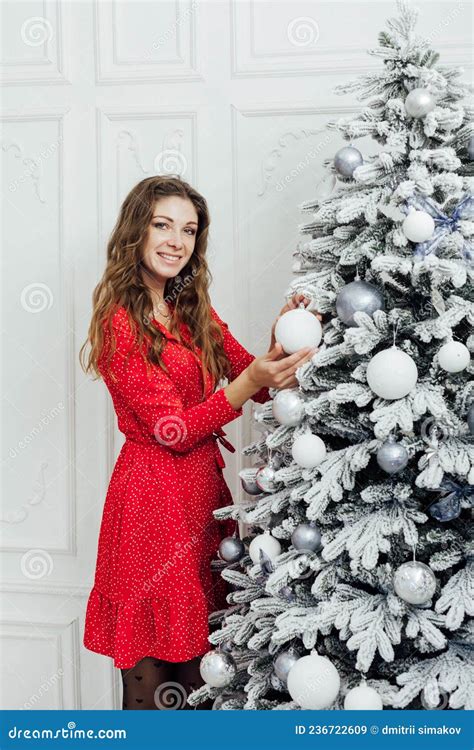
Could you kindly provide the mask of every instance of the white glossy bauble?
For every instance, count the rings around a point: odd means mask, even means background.
[[[371,389],[377,396],[389,400],[399,399],[407,395],[415,386],[418,378],[418,371],[414,360],[407,354],[395,346],[378,353],[371,359],[367,368],[367,381]]]
[[[418,210],[412,210],[406,217],[403,222],[402,228],[405,235],[409,240],[416,243],[420,243],[424,242],[432,237],[435,227],[434,221],[431,215],[424,211]]]
[[[383,702],[378,692],[374,689],[366,685],[360,685],[350,690],[347,694],[344,701],[344,710],[383,710]]]
[[[321,710],[329,708],[336,698],[340,688],[340,678],[337,670],[329,659],[312,652],[311,654],[301,657],[289,671],[287,679],[288,692],[293,700],[303,709],[316,710]]]
[[[274,419],[281,425],[290,426],[297,426],[301,421],[304,414],[304,402],[297,390],[291,389],[282,389],[276,393],[272,403],[272,411]]]
[[[324,443],[319,436],[309,433],[305,433],[295,438],[292,447],[292,457],[297,464],[303,468],[310,469],[315,467],[323,461],[326,456],[326,448]]]
[[[281,546],[278,540],[270,534],[264,533],[255,537],[251,542],[249,546],[249,554],[253,562],[256,564],[260,564],[260,549],[269,557],[272,562],[281,552]]]
[[[420,118],[426,116],[429,112],[433,110],[436,104],[435,100],[431,93],[426,89],[420,87],[414,89],[409,92],[405,100],[405,109],[408,115],[415,118]]]
[[[438,361],[441,368],[449,373],[456,373],[465,369],[470,364],[470,353],[468,348],[463,343],[456,341],[450,341],[442,346],[438,353]]]
[[[303,308],[298,308],[284,313],[277,321],[274,332],[276,341],[280,343],[285,353],[292,354],[303,348],[310,347],[317,347],[321,340],[322,336],[322,330],[321,325],[317,317],[312,313]]]

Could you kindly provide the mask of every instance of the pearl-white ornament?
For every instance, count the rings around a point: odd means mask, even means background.
[[[272,563],[276,557],[281,553],[281,546],[278,540],[269,533],[264,533],[254,537],[249,546],[249,554],[253,562],[256,564],[260,564],[260,549],[271,559]]]
[[[442,369],[449,373],[456,373],[465,369],[470,364],[470,353],[468,348],[463,343],[456,341],[450,341],[443,345],[438,352],[438,363]]]
[[[383,702],[378,692],[374,689],[366,685],[362,684],[351,689],[347,694],[344,700],[344,710],[383,710]]]
[[[275,477],[275,470],[272,465],[269,465],[261,467],[257,470],[255,482],[257,486],[261,492],[268,492],[270,493],[275,491],[277,484]]]
[[[394,346],[376,354],[369,362],[366,375],[368,384],[372,391],[382,398],[389,400],[399,399],[407,395],[415,386],[418,378],[418,371],[414,360],[402,350]]]
[[[285,313],[279,318],[276,324],[274,333],[276,341],[281,344],[285,353],[292,354],[303,348],[310,347],[317,347],[321,340],[322,336],[322,328],[320,322],[316,316],[312,313],[303,308],[296,308]]]
[[[296,437],[293,443],[291,452],[294,461],[303,468],[312,469],[322,462],[326,456],[326,447],[322,439],[318,436],[311,433],[305,433]]]
[[[434,109],[436,103],[434,98],[428,90],[420,87],[414,89],[409,92],[405,100],[405,109],[407,114],[415,118],[420,118],[424,116]]]
[[[310,654],[300,658],[289,671],[287,679],[288,692],[293,700],[303,709],[320,710],[330,707],[338,695],[340,687],[340,677],[336,668],[328,658],[318,655],[314,649]]]
[[[272,403],[272,411],[274,419],[281,425],[290,426],[297,426],[301,421],[304,414],[304,402],[296,389],[282,389],[276,393]]]
[[[402,228],[404,233],[408,240],[417,243],[421,243],[431,238],[434,232],[435,226],[434,220],[431,215],[424,211],[420,210],[411,210],[403,221]]]
[[[401,565],[395,572],[393,582],[395,591],[400,598],[411,604],[418,605],[427,603],[432,597],[436,589],[436,579],[432,570],[425,564],[418,561],[410,561]]]

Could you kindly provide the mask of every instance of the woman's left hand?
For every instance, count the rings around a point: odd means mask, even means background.
[[[271,331],[271,340],[270,344],[269,351],[272,349],[276,342],[274,333],[276,325],[280,317],[287,312],[291,310],[299,307],[301,302],[306,308],[311,301],[311,300],[300,293],[294,294],[294,295],[281,310],[279,314],[273,324]],[[322,317],[320,313],[316,313],[316,317],[321,321]]]

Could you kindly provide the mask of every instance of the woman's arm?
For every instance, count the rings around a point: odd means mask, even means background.
[[[122,309],[117,312],[112,320],[117,345],[108,368],[115,375],[115,380],[110,379],[110,385],[119,395],[142,424],[145,433],[154,437],[161,444],[177,452],[186,452],[202,439],[212,435],[214,431],[242,415],[242,408],[233,406],[239,399],[229,400],[225,389],[221,389],[211,395],[207,400],[189,408],[184,408],[180,395],[170,377],[159,366],[151,366],[149,374],[131,329],[126,311]],[[252,384],[250,379],[243,377],[237,385],[240,395],[245,395],[246,399],[258,390],[258,386]],[[235,396],[235,386],[231,393]]]

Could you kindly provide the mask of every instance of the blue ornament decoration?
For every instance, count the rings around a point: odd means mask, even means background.
[[[410,207],[427,212],[434,220],[435,226],[434,235],[424,242],[415,244],[414,254],[416,258],[421,259],[434,252],[443,239],[452,232],[459,230],[459,220],[474,221],[474,197],[471,193],[467,193],[452,211],[451,216],[447,216],[432,199],[422,196],[416,196],[409,199],[406,206],[400,206],[401,210],[407,214]],[[470,264],[474,262],[474,245],[471,240],[464,240],[461,252],[463,259]]]
[[[467,507],[471,504],[474,498],[474,486],[468,485],[460,485],[450,479],[444,479],[441,483],[439,488],[432,490],[433,491],[441,492],[441,499],[429,505],[429,513],[435,519],[441,522],[448,522],[459,517],[463,504]]]

